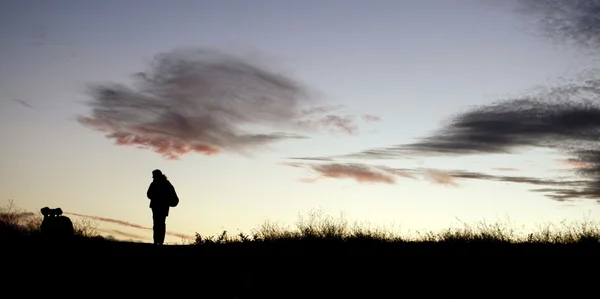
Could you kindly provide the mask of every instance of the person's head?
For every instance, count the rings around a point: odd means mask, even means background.
[[[161,170],[157,169],[153,171],[152,172],[153,179],[166,179],[166,177],[162,172]]]

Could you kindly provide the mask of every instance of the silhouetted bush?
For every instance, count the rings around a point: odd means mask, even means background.
[[[189,244],[198,245],[257,242],[327,241],[361,243],[443,243],[466,244],[593,244],[600,245],[600,223],[588,220],[569,223],[562,221],[560,227],[550,224],[538,227],[536,231],[527,233],[520,232],[508,223],[502,223],[488,224],[484,222],[480,222],[473,225],[462,223],[463,227],[438,231],[417,232],[411,236],[395,233],[388,229],[357,223],[350,225],[343,215],[338,218],[325,215],[320,210],[314,210],[305,217],[300,216],[294,229],[270,221],[266,221],[253,230],[251,236],[241,233],[234,237],[228,236],[226,230],[220,236],[202,236],[196,232],[196,239]]]
[[[63,234],[67,236],[82,237],[86,238],[91,237],[101,237],[97,231],[95,223],[87,219],[81,219],[73,221],[67,217],[63,216],[56,219],[52,219],[44,225],[44,219],[42,214],[30,212],[15,207],[13,201],[9,199],[9,204],[5,207],[0,209],[0,237],[15,237],[38,236],[42,236],[42,227],[46,227],[44,230],[51,235],[57,232],[57,228],[59,234]],[[55,223],[51,222],[54,220],[59,220]]]
[[[320,210],[314,210],[305,217],[300,216],[293,229],[267,220],[247,234],[240,232],[236,235],[229,235],[227,231],[215,236],[206,236],[196,233],[195,239],[187,241],[179,245],[188,245],[207,246],[231,244],[291,243],[298,244],[310,244],[328,242],[354,244],[440,243],[453,244],[573,244],[600,245],[600,223],[587,219],[570,223],[563,221],[559,225],[549,224],[538,227],[537,231],[529,232],[519,231],[507,222],[491,224],[481,222],[471,225],[463,223],[461,227],[436,231],[416,232],[412,234],[401,234],[382,227],[374,227],[366,223],[358,223],[350,224],[342,214],[338,218],[325,215]],[[0,227],[1,237],[16,236],[33,236],[40,233],[41,215],[16,209],[10,201],[9,206],[0,212]],[[80,219],[73,223],[74,236],[88,238],[92,237],[103,238],[107,241],[116,242],[120,241],[100,236],[94,223],[87,219]]]

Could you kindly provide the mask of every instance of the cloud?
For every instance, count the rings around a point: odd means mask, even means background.
[[[102,232],[110,235],[114,235],[122,237],[126,239],[143,240],[149,240],[149,238],[137,234],[126,232],[121,230],[113,229],[100,229],[98,230]]]
[[[111,231],[116,234],[119,235],[130,238],[135,239],[144,240],[149,239],[140,235],[127,232],[122,231],[120,230],[112,229]]]
[[[434,183],[449,186],[457,187],[459,185],[458,184],[455,180],[454,176],[448,173],[439,170],[433,169],[425,169],[424,174],[425,178]]]
[[[508,167],[495,167],[497,168],[492,168],[492,170],[501,171],[517,171],[520,169]]]
[[[298,179],[299,182],[306,183],[314,183],[320,178],[302,178]]]
[[[23,106],[31,109],[35,109],[35,108],[25,101],[21,99],[16,98],[14,99],[13,100],[13,101]]]
[[[451,177],[505,181],[538,185],[551,185],[558,188],[542,188],[534,191],[543,192],[550,198],[562,201],[577,198],[588,198],[600,201],[600,109],[600,76],[597,70],[582,74],[581,82],[575,82],[552,88],[535,96],[518,98],[476,108],[455,117],[450,123],[439,130],[415,143],[365,151],[355,154],[355,157],[363,157],[396,158],[401,156],[430,155],[444,155],[448,156],[481,154],[512,153],[529,148],[538,147],[549,148],[570,156],[567,163],[584,179],[570,181],[560,180],[556,181],[522,177],[493,176],[473,173],[452,173]],[[520,12],[533,19],[547,36],[597,51],[600,41],[600,1],[578,0],[567,1],[553,0],[515,0],[511,2],[518,5]]]
[[[367,122],[372,122],[381,121],[381,118],[378,116],[373,115],[369,114],[366,114],[362,115],[363,120]]]
[[[76,216],[83,217],[104,222],[109,223],[115,224],[128,227],[144,230],[153,231],[153,227],[148,227],[133,223],[125,221],[109,218],[82,214],[70,212],[65,212],[63,214]],[[188,239],[193,239],[193,237],[189,235],[184,234],[175,232],[167,231],[166,234],[171,236]]]
[[[548,196],[557,201],[568,201],[572,199],[572,196],[564,196],[576,194],[574,188],[585,188],[593,181],[588,180],[558,179],[552,179],[518,176],[493,175],[477,172],[462,170],[446,170],[427,168],[417,168],[413,169],[401,168],[393,168],[381,165],[371,165],[359,163],[305,163],[283,162],[282,165],[307,169],[316,174],[316,177],[301,178],[297,181],[304,183],[315,183],[320,180],[325,179],[351,179],[359,183],[372,183],[395,184],[398,178],[421,179],[440,185],[448,187],[460,187],[459,180],[476,180],[511,183],[524,184],[532,185],[542,187],[530,190],[534,192],[542,192],[549,193]],[[583,192],[577,195],[582,196]]]
[[[336,113],[342,106],[321,105],[311,94],[308,88],[297,81],[253,60],[211,49],[187,49],[174,50],[156,55],[147,71],[137,73],[134,77],[135,82],[132,86],[116,83],[90,85],[88,94],[92,99],[87,103],[91,116],[78,116],[78,122],[91,129],[103,132],[118,145],[133,146],[153,150],[168,159],[176,159],[182,155],[193,152],[208,155],[213,155],[227,151],[246,155],[277,141],[307,138],[306,133],[324,130],[354,135],[358,129],[353,116]]]
[[[306,120],[300,120],[299,123],[301,126],[309,128],[325,127],[329,127],[347,134],[352,135],[357,134],[358,130],[358,126],[354,122],[354,118],[351,116],[341,116],[329,114],[323,117],[318,119]]]
[[[477,172],[461,171],[444,171],[436,170],[432,181],[442,184],[457,186],[456,179],[469,179],[526,184],[540,186],[548,186],[544,188],[531,189],[530,191],[537,192],[542,192],[547,194],[547,196],[557,201],[570,201],[576,198],[592,198],[597,199],[597,196],[592,192],[587,191],[590,184],[594,184],[594,181],[588,180],[573,180],[547,179],[530,177],[512,176],[503,176],[491,175]]]
[[[584,162],[580,162],[569,159],[565,159],[567,160],[559,160],[560,164],[568,167],[575,168],[588,168],[593,166],[592,164]]]
[[[334,161],[334,159],[333,158],[323,157],[291,157],[287,159],[295,160],[299,160],[316,161]]]
[[[341,109],[345,107],[345,105],[329,105],[331,106],[327,106],[313,107],[304,109],[299,113],[303,116],[308,116],[321,114],[328,113]]]
[[[561,86],[550,88],[535,95],[506,100],[475,108],[457,115],[441,128],[416,142],[371,149],[340,156],[340,158],[375,159],[392,159],[431,156],[447,156],[451,157],[480,154],[511,154],[533,148],[548,148],[571,157],[566,162],[582,180],[551,180],[529,177],[507,176],[496,176],[479,173],[459,171],[422,170],[424,177],[434,183],[457,186],[456,179],[475,179],[519,183],[546,186],[532,191],[542,192],[552,199],[562,201],[578,198],[588,198],[600,201],[600,71],[595,70],[581,74],[578,82],[565,83]],[[555,0],[513,0],[511,4],[517,4],[519,11],[536,22],[547,36],[597,51],[600,41],[600,1],[578,0],[567,1]]]
[[[444,177],[445,176],[451,177],[455,179],[469,179],[484,180],[504,182],[517,183],[536,185],[557,186],[583,186],[589,182],[585,180],[557,180],[537,178],[532,177],[514,176],[507,176],[491,175],[478,172],[464,171],[460,170],[448,171],[444,171],[438,170],[438,173],[443,173]]]
[[[411,170],[407,169],[401,169],[378,165],[369,165],[357,163],[332,163],[320,164],[298,163],[287,163],[285,162],[281,164],[284,165],[307,169],[318,175],[314,178],[303,178],[299,181],[306,183],[313,183],[318,180],[326,178],[341,179],[351,179],[360,183],[375,183],[394,184],[397,177],[411,178],[415,178]]]
[[[403,159],[414,159],[410,152],[403,149],[401,145],[394,145],[385,147],[373,148],[353,153],[338,155],[330,158],[347,159],[375,160]]]
[[[578,185],[578,190],[554,190],[548,196],[554,199],[563,199],[579,197],[600,199],[600,101],[600,75],[596,74],[583,82],[575,83],[553,88],[534,96],[506,100],[475,108],[453,117],[446,126],[413,143],[364,151],[354,155],[355,157],[376,158],[394,158],[402,156],[455,156],[481,154],[512,153],[531,148],[549,148],[569,156],[570,165],[586,165],[575,169],[575,173],[590,179],[585,187]]]
[[[147,230],[148,229],[153,229],[148,227],[137,224],[132,223],[125,221],[114,219],[96,216],[87,215],[76,213],[68,212],[64,212],[64,214],[88,218],[96,220],[120,225],[134,228]]]
[[[524,15],[531,18],[545,36],[557,41],[567,42],[579,46],[588,47],[597,52],[596,48],[600,43],[600,2],[596,0],[513,0],[504,2],[516,6],[517,10]]]
[[[584,188],[591,183],[589,180],[573,180],[547,179],[530,177],[514,176],[505,176],[491,175],[478,172],[465,171],[461,170],[448,171],[433,169],[424,169],[424,178],[434,183],[447,186],[458,187],[458,180],[463,179],[492,181],[499,182],[525,184],[539,186],[544,186],[543,188],[531,189],[532,192],[542,192],[547,193],[549,197],[557,201],[569,201],[576,197],[580,197],[586,194],[568,188]]]

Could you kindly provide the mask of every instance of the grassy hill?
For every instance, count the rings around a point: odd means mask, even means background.
[[[410,238],[395,235],[380,229],[371,229],[348,225],[344,220],[314,215],[298,222],[296,229],[288,229],[266,222],[248,235],[228,236],[226,232],[218,236],[203,237],[197,234],[196,239],[188,244],[157,246],[150,244],[119,241],[100,236],[88,222],[75,222],[76,237],[69,241],[60,243],[44,240],[38,231],[41,218],[24,211],[5,209],[0,216],[0,237],[3,254],[19,261],[34,259],[36,264],[45,261],[57,261],[74,269],[85,266],[81,273],[94,269],[93,277],[134,276],[147,282],[160,273],[175,283],[195,288],[199,298],[297,298],[345,298],[361,290],[367,292],[371,298],[390,298],[384,295],[400,286],[407,287],[425,280],[434,287],[451,281],[506,280],[508,274],[512,280],[519,275],[565,275],[566,268],[557,268],[576,265],[597,260],[600,255],[600,226],[591,221],[563,225],[559,228],[547,227],[520,237],[507,226],[481,224],[470,227],[425,233]],[[91,279],[88,272],[85,279]]]
[[[174,245],[165,245],[157,250],[152,244],[114,240],[114,238],[101,236],[93,222],[85,219],[74,220],[75,236],[68,246],[91,250],[99,246],[114,249],[111,253],[117,255],[140,254],[134,250],[148,250],[154,254],[162,254],[166,252],[221,254],[222,253],[248,255],[261,255],[263,249],[269,254],[294,255],[317,254],[324,253],[334,248],[344,254],[391,254],[395,250],[428,249],[435,250],[442,249],[446,251],[455,248],[462,251],[479,250],[483,248],[487,250],[501,249],[506,252],[524,252],[535,249],[541,252],[568,254],[585,252],[590,249],[600,248],[600,223],[588,220],[571,223],[562,223],[559,227],[552,225],[541,227],[536,231],[524,234],[505,224],[487,224],[483,222],[470,226],[466,224],[461,228],[424,232],[411,236],[402,236],[383,229],[357,225],[350,225],[343,217],[335,218],[323,215],[317,211],[309,214],[307,218],[300,217],[294,229],[285,228],[277,224],[266,221],[248,234],[241,233],[231,237],[226,231],[216,236],[203,236],[197,233],[195,239],[186,243]],[[42,216],[37,213],[21,210],[11,203],[0,211],[0,236],[7,246],[23,249],[31,245],[41,249],[48,242],[41,238],[40,227]],[[280,252],[273,248],[281,248],[286,250]]]

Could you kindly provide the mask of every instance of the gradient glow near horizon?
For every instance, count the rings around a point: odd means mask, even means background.
[[[527,184],[458,178],[449,183],[432,172],[410,178],[401,175],[366,178],[359,168],[309,168],[317,163],[350,163],[387,166],[396,169],[427,169],[472,171],[501,176],[545,178],[570,175],[573,168],[558,151],[539,149],[510,154],[382,159],[339,158],[334,162],[293,160],[289,157],[323,157],[340,156],[372,149],[410,143],[439,129],[452,117],[471,108],[509,98],[517,98],[600,65],[596,59],[577,48],[554,44],[534,33],[524,17],[479,1],[329,1],[99,1],[3,1],[0,5],[0,151],[0,200],[13,199],[18,206],[36,212],[43,206],[59,207],[68,212],[123,221],[133,225],[100,222],[102,230],[119,238],[151,237],[148,227],[153,226],[146,193],[153,169],[161,169],[176,187],[182,203],[171,211],[167,223],[168,230],[186,235],[249,232],[267,219],[293,226],[299,216],[317,208],[334,217],[344,212],[348,220],[399,226],[404,230],[436,230],[457,225],[457,218],[465,222],[484,220],[492,222],[507,217],[518,225],[533,226],[538,223],[578,220],[585,216],[600,217],[600,205],[592,199],[570,202],[553,201]],[[77,117],[91,114],[86,89],[90,84],[131,83],[133,74],[148,71],[149,63],[156,55],[184,47],[225,49],[263,60],[316,93],[319,107],[343,105],[339,113],[354,116],[355,134],[314,129],[300,133],[310,138],[282,138],[246,155],[228,149],[209,156],[202,152],[185,153],[177,160],[167,159],[151,150],[122,145],[77,121]],[[331,177],[315,179],[318,171]],[[170,234],[166,241],[178,241],[178,237]]]

